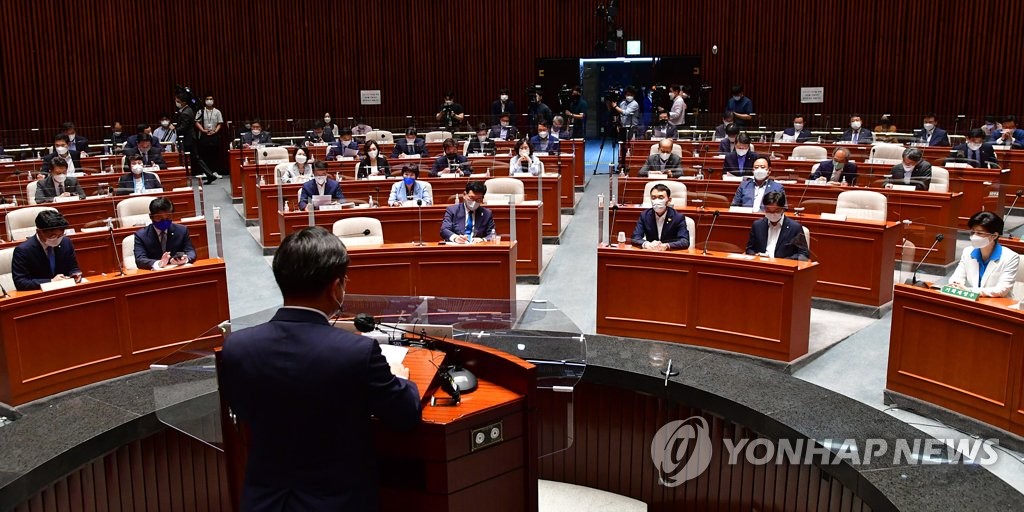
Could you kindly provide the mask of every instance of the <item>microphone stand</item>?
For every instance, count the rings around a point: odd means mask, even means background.
[[[113,222],[113,218],[107,218],[107,224],[108,230],[110,237],[112,243],[113,253],[115,257],[115,261],[119,272],[118,276],[124,276],[126,275],[124,267],[118,251],[116,240],[114,235]]]
[[[935,246],[944,239],[944,235],[940,233],[935,236],[934,241],[916,266],[911,279],[903,283],[927,288],[928,284],[920,283],[917,279],[917,274],[920,268],[931,251],[934,250]]]
[[[416,202],[417,206],[418,218],[418,231],[419,235],[418,237],[418,241],[414,242],[414,246],[424,246],[425,244],[422,237],[422,199],[417,199]]]
[[[715,225],[716,221],[720,214],[719,210],[715,210],[712,214],[713,217],[712,224],[709,229],[704,245],[703,252],[702,250],[702,255],[707,255],[709,249],[707,249],[711,234]]]

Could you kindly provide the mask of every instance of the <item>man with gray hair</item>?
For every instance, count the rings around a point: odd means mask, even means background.
[[[850,154],[848,149],[841,147],[834,150],[831,160],[825,160],[819,163],[817,168],[811,175],[809,179],[813,181],[826,182],[834,184],[840,184],[845,180],[846,184],[853,187],[856,183],[858,172],[856,163],[849,160]]]
[[[923,154],[919,148],[908,148],[903,152],[902,159],[902,163],[894,165],[891,172],[892,184],[910,185],[914,185],[916,190],[927,191],[929,188],[931,176],[931,164],[923,159]]]

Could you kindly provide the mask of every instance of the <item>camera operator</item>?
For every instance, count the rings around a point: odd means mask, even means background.
[[[625,159],[627,148],[625,142],[633,138],[637,122],[639,110],[639,106],[635,99],[636,90],[633,86],[629,86],[625,89],[622,101],[609,100],[609,110],[613,111],[619,116],[618,139],[620,143],[619,148],[619,163],[620,169],[625,167]]]
[[[527,112],[528,116],[527,121],[527,126],[530,127],[541,122],[546,122],[549,126],[553,119],[554,115],[552,110],[543,101],[543,92],[538,88],[530,88],[526,91],[529,98],[529,106]]]
[[[455,124],[463,122],[464,117],[464,110],[462,106],[454,101],[454,91],[447,91],[444,97],[444,101],[435,117],[444,128],[452,128]]]
[[[583,137],[585,134],[584,123],[588,106],[587,102],[583,99],[580,86],[575,86],[571,88],[570,100],[564,113],[570,121],[570,133],[577,137]]]

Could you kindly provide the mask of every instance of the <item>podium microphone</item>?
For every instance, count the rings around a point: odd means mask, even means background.
[[[119,272],[118,276],[125,276],[125,270],[120,256],[118,253],[118,249],[114,233],[113,222],[113,218],[108,218],[104,220],[106,222],[111,241],[116,264]]]
[[[609,236],[608,245],[611,246],[611,235],[614,231],[615,221],[618,209],[620,205],[612,203],[609,207],[612,211],[611,218],[608,228]]]
[[[423,199],[417,199],[416,201],[418,216],[418,240],[413,244],[416,246],[424,246],[422,235],[422,207]]]
[[[708,251],[707,247],[713,230],[715,226],[717,219],[720,214],[719,210],[715,210],[712,214],[713,218],[712,223],[710,227],[705,241],[703,250],[702,255],[707,255]]]
[[[803,200],[806,195],[807,191],[810,187],[809,183],[805,182],[804,184],[804,188],[803,192],[798,201],[797,205],[802,205]],[[805,208],[801,206],[795,206],[793,209],[795,213],[795,216],[800,217],[801,212],[805,211]]]
[[[1015,197],[1009,208],[1006,210],[1007,215],[1011,214],[1012,210],[1015,206],[1016,202],[1020,199],[1023,194],[1024,196],[1024,189],[1018,189],[1015,194]]]
[[[917,279],[917,273],[927,257],[937,244],[944,239],[944,235],[940,233],[935,236],[935,240],[915,267],[912,278],[907,280],[904,284],[907,284],[916,286],[927,287],[927,285],[923,283],[919,283]]]

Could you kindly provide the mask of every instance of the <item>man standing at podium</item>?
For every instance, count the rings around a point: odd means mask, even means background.
[[[661,182],[651,187],[650,196],[652,207],[641,213],[634,230],[631,241],[634,246],[660,251],[680,249],[687,249],[689,245],[689,233],[686,225],[685,216],[675,211],[668,205],[671,195],[670,189]]]
[[[240,509],[244,511],[323,510],[377,510],[377,472],[371,433],[371,414],[394,429],[409,430],[420,422],[420,396],[416,384],[407,380],[410,371],[399,363],[390,367],[376,341],[332,327],[330,317],[342,309],[349,258],[342,242],[322,227],[307,227],[284,238],[271,265],[285,303],[268,323],[235,332],[225,340],[219,369],[220,389],[232,412],[252,429]]]
[[[44,210],[37,215],[35,221],[37,230],[35,235],[25,241],[15,248],[12,259],[12,277],[17,290],[39,290],[42,283],[70,279],[81,274],[71,241],[64,236],[64,232],[70,226],[62,214],[54,210]]]
[[[763,199],[764,217],[754,222],[749,235],[746,253],[777,258],[794,259],[804,261],[809,260],[810,255],[802,225],[784,215],[786,204],[785,194],[781,192],[768,192]]]

